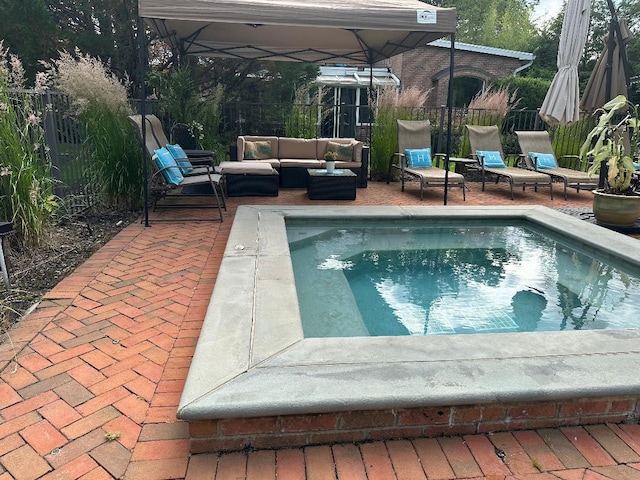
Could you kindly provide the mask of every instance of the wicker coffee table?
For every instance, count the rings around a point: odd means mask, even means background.
[[[309,180],[308,183],[308,195],[311,200],[355,200],[356,196],[356,183],[357,175],[350,170],[346,169],[336,169],[333,173],[329,173],[324,169],[308,169]]]

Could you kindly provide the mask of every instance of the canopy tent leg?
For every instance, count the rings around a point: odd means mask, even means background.
[[[144,23],[143,18],[138,16],[138,23],[139,67],[140,89],[140,95],[141,123],[144,127],[146,124],[146,90],[145,86],[146,64],[146,37],[144,29]],[[147,178],[148,174],[145,148],[146,142],[146,128],[142,128],[142,139],[141,152],[143,176],[144,217],[144,221],[145,227],[149,227],[149,208]]]
[[[448,114],[447,125],[447,137],[445,161],[444,166],[445,170],[444,193],[444,198],[443,203],[447,206],[448,194],[448,184],[450,160],[452,141],[451,135],[453,107],[452,103],[453,99],[454,62],[455,52],[455,33],[451,33],[450,38],[450,55],[449,78],[447,101]]]

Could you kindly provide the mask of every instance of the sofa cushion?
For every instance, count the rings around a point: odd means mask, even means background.
[[[286,168],[322,168],[324,162],[319,160],[313,159],[280,159],[280,165],[281,169]]]
[[[230,161],[228,162],[221,162],[219,167],[222,174],[232,175],[236,174],[266,175],[272,175],[274,172],[269,163],[250,161]]]
[[[245,141],[244,158],[246,160],[262,160],[272,158],[273,156],[271,145],[271,142],[267,141]]]
[[[352,157],[348,161],[356,162],[360,164],[362,160],[362,151],[363,143],[353,138],[319,138],[317,141],[317,159],[323,159],[324,155],[327,150],[327,145],[329,142],[341,145],[353,145]]]
[[[266,141],[270,142],[271,146],[271,152],[272,158],[278,159],[278,137],[272,136],[260,136],[247,135],[243,136],[238,136],[237,141],[237,159],[241,160],[245,158],[245,142],[253,142]]]
[[[353,153],[354,147],[353,143],[340,143],[332,141],[328,141],[326,152],[336,152],[337,156],[336,160],[339,161],[348,162],[353,161]]]
[[[280,137],[278,140],[279,159],[317,159],[316,144],[316,139],[310,139],[288,138]]]

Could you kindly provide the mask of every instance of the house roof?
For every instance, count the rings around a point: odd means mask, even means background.
[[[524,52],[493,47],[471,44],[459,42],[455,42],[455,50],[473,52],[504,57],[515,58],[524,61],[532,61],[535,57],[533,53]],[[432,46],[446,48],[450,48],[450,43],[451,42],[439,39],[428,43],[428,46]]]

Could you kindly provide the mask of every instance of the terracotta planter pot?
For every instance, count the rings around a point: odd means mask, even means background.
[[[605,193],[599,190],[594,190],[593,212],[598,224],[625,227],[632,226],[640,216],[640,195],[617,195]]]

